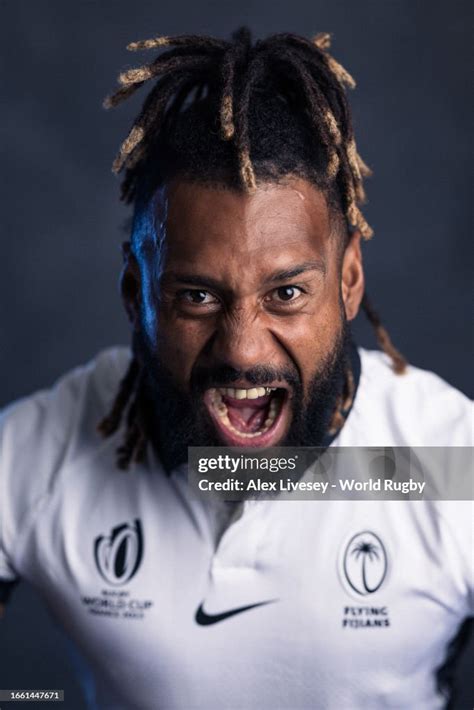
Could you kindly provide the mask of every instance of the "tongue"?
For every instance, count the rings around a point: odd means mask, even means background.
[[[257,414],[262,411],[263,407],[251,406],[247,406],[243,408],[238,408],[231,405],[226,405],[233,411],[235,415],[239,417],[243,422],[248,423],[256,413]]]
[[[229,420],[234,427],[243,432],[249,433],[258,431],[262,426],[266,418],[267,407],[253,407],[237,408],[227,405],[227,412]]]
[[[267,416],[267,411],[271,397],[268,396],[259,398],[259,401],[252,401],[252,403],[248,400],[235,400],[234,398],[224,397],[224,401],[227,408],[227,413],[230,421],[233,426],[243,432],[248,433],[255,432],[261,428]]]

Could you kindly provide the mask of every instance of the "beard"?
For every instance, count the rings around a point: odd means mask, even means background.
[[[285,437],[275,446],[327,447],[328,431],[338,399],[344,388],[347,369],[350,365],[353,342],[348,323],[344,314],[341,319],[341,326],[334,344],[314,375],[305,394],[300,374],[295,366],[277,368],[263,364],[244,371],[225,365],[204,368],[197,366],[192,370],[188,392],[183,391],[140,330],[134,337],[134,353],[141,366],[142,378],[140,393],[140,407],[146,435],[155,448],[166,470],[170,471],[179,465],[187,462],[189,446],[226,446],[220,439],[204,402],[204,393],[208,388],[230,386],[235,382],[245,380],[251,385],[262,385],[277,380],[287,383],[292,393],[291,405],[292,413],[290,425]]]

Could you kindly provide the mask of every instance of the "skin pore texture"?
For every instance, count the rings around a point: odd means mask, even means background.
[[[153,432],[149,433],[171,465],[178,462],[186,445],[270,446],[288,443],[319,445],[340,385],[350,337],[347,323],[356,316],[364,290],[364,283],[359,232],[352,234],[344,250],[341,232],[322,192],[303,179],[289,177],[284,182],[259,184],[253,194],[214,185],[178,180],[160,190],[151,204],[153,214],[136,226],[132,249],[126,249],[122,285],[125,306],[133,327],[135,352],[144,365]]]

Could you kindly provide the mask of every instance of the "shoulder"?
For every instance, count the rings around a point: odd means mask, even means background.
[[[368,441],[366,445],[372,445],[443,446],[472,446],[472,402],[463,394],[432,372],[410,365],[404,374],[398,375],[393,372],[389,359],[384,353],[359,348],[361,363],[361,378],[354,406],[354,423],[379,437],[380,441]]]
[[[0,430],[3,440],[2,455],[29,455],[23,446],[35,447],[28,452],[37,460],[39,451],[59,449],[67,443],[70,448],[75,444],[74,439],[84,427],[84,420],[92,422],[94,428],[93,415],[100,417],[106,410],[130,359],[130,350],[124,347],[113,347],[102,351],[87,364],[77,367],[64,375],[49,389],[42,390],[15,402],[3,410],[0,415]]]
[[[438,500],[431,502],[437,516],[439,525],[437,532],[437,540],[440,547],[444,551],[443,562],[446,568],[451,570],[451,578],[461,591],[462,596],[466,601],[466,616],[474,616],[474,572],[472,564],[472,542],[474,529],[473,520],[473,500]],[[472,468],[472,462],[469,472]]]
[[[60,378],[52,388],[38,392],[15,402],[0,413],[0,546],[7,542],[14,529],[19,530],[28,520],[30,514],[53,489],[57,479],[68,461],[95,449],[102,445],[102,441],[96,430],[97,424],[108,409],[115,394],[118,383],[125,371],[130,358],[129,348],[113,347],[101,352],[88,363],[69,372]]]

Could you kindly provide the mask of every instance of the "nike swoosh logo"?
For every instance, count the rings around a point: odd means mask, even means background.
[[[203,602],[199,607],[195,616],[195,620],[197,624],[205,626],[217,623],[242,612],[278,601],[277,599],[276,599],[266,601],[244,606],[214,615],[208,614],[203,610]]]

